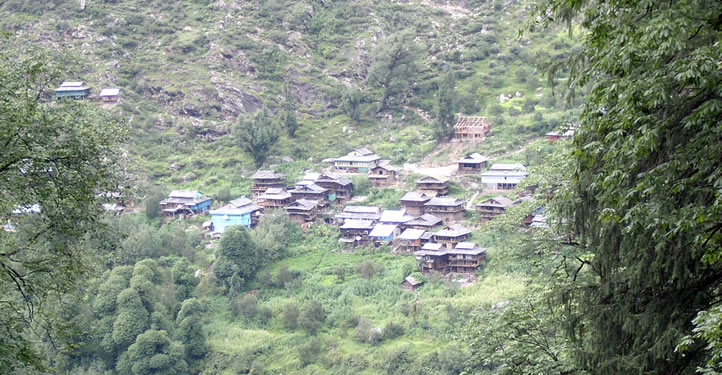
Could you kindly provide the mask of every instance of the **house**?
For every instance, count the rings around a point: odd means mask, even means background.
[[[296,188],[289,191],[294,200],[304,199],[317,201],[319,206],[326,207],[328,200],[329,189],[320,186],[312,182],[308,183],[297,183]]]
[[[170,193],[168,198],[161,201],[160,206],[161,210],[165,216],[189,215],[193,215],[205,212],[209,210],[213,199],[203,196],[202,192],[196,191],[174,190]]]
[[[100,91],[100,92],[98,96],[102,102],[117,102],[119,98],[120,89],[116,88],[105,88]]]
[[[401,168],[390,164],[390,160],[381,160],[378,165],[370,169],[368,175],[369,180],[372,186],[377,187],[384,187],[393,185],[398,179],[398,174],[401,170]]]
[[[103,203],[102,206],[104,211],[112,213],[116,215],[121,215],[125,208],[123,205],[116,203]]]
[[[477,153],[472,153],[461,159],[457,161],[458,165],[457,174],[469,174],[478,173],[482,171],[482,169],[487,167],[488,159],[485,157]]]
[[[548,227],[547,220],[546,216],[545,216],[541,214],[536,214],[538,215],[533,215],[531,222],[529,225],[532,228],[546,228]]]
[[[428,176],[420,179],[416,181],[417,186],[417,190],[423,193],[432,197],[440,196],[444,196],[448,194],[448,181],[443,179],[438,179],[432,176]]]
[[[346,220],[339,228],[341,237],[339,242],[353,246],[364,245],[369,242],[368,234],[372,231],[375,225],[372,221],[362,220]]]
[[[422,272],[426,272],[435,271],[445,273],[447,269],[448,257],[446,251],[442,250],[440,244],[428,243],[423,246],[421,250],[414,252],[414,255],[418,262],[419,268]]]
[[[572,138],[575,132],[573,128],[569,129],[565,129],[567,130],[549,132],[545,134],[545,136],[546,140],[550,143],[554,143],[555,141],[563,138],[567,139]]]
[[[492,219],[496,216],[500,215],[504,213],[507,207],[514,205],[514,202],[507,198],[502,196],[497,196],[486,200],[476,205],[477,212],[480,212],[482,221],[487,221]]]
[[[400,234],[398,238],[399,244],[399,251],[402,251],[410,253],[420,250],[423,245],[422,241],[422,237],[426,231],[421,229],[406,229]]]
[[[258,198],[270,188],[278,188],[282,189],[286,188],[285,175],[271,170],[260,170],[250,177],[252,181],[251,186],[251,198]]]
[[[366,221],[374,223],[378,221],[381,216],[379,208],[374,206],[345,206],[342,212],[334,216],[338,222],[342,223],[348,220],[362,221]]]
[[[83,99],[87,98],[90,94],[90,88],[82,81],[65,81],[54,91],[56,99],[70,98],[75,99]]]
[[[262,211],[262,207],[258,206],[245,196],[232,200],[227,204],[218,209],[210,211],[212,225],[214,233],[223,233],[227,227],[237,225],[241,225],[247,228],[251,228],[257,224],[260,218]]]
[[[353,187],[352,181],[344,177],[342,177],[332,174],[322,174],[316,179],[315,183],[320,186],[329,189],[328,201],[332,202],[337,201],[341,203],[345,202],[351,198]]]
[[[485,259],[486,250],[478,247],[474,242],[459,242],[454,249],[447,250],[448,258],[447,262],[448,272],[463,273],[472,273],[477,270]]]
[[[528,174],[524,166],[520,164],[493,164],[488,171],[481,174],[481,182],[488,190],[513,190]]]
[[[423,215],[423,205],[429,201],[431,197],[423,193],[415,192],[407,192],[400,200],[402,206],[406,211],[407,214],[413,216],[419,216]]]
[[[424,282],[417,279],[410,275],[404,279],[404,280],[401,285],[402,289],[406,290],[407,291],[413,291],[417,289],[422,286],[423,286]]]
[[[258,197],[259,200],[261,200],[261,205],[265,208],[282,208],[292,202],[292,198],[291,194],[284,189],[280,188],[268,188],[263,194]]]
[[[381,243],[391,243],[394,239],[394,235],[398,226],[390,224],[376,224],[372,230],[368,235],[369,239],[377,246]]]
[[[464,201],[462,201],[456,198],[444,197],[435,197],[428,201],[424,206],[424,212],[435,216],[441,219],[446,223],[464,219],[465,215]]]
[[[316,200],[308,200],[304,198],[301,198],[287,205],[285,209],[288,213],[290,219],[300,225],[309,222],[313,222],[316,218],[317,215],[319,202]]]
[[[384,224],[399,225],[405,223],[414,219],[414,217],[407,215],[404,209],[399,210],[384,210],[381,214],[379,221],[380,223]]]
[[[488,136],[491,132],[491,121],[485,117],[471,116],[459,116],[457,122],[454,127],[454,133],[453,138],[460,140],[481,140]]]
[[[342,157],[331,159],[335,169],[349,173],[366,173],[379,164],[380,157],[367,148],[359,148]]]
[[[406,222],[400,225],[404,229],[410,228],[411,229],[421,229],[427,231],[432,229],[443,224],[443,220],[431,214],[424,214],[414,219]]]
[[[437,232],[433,234],[432,241],[440,245],[445,248],[449,249],[453,249],[458,243],[463,242],[470,238],[472,230],[459,225],[455,225],[446,228]]]

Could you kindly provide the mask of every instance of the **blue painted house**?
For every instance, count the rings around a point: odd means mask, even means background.
[[[202,193],[198,191],[193,191],[175,190],[170,193],[168,198],[160,202],[160,206],[163,213],[166,216],[193,215],[205,212],[209,210],[212,202],[212,199],[208,197],[204,197]]]
[[[75,99],[83,99],[87,98],[90,94],[90,88],[84,82],[80,81],[66,81],[61,84],[61,86],[55,89],[55,95],[56,99],[70,98]]]
[[[394,240],[394,235],[396,231],[397,226],[390,224],[377,224],[369,234],[368,237],[377,245],[382,242],[390,242]]]
[[[226,205],[216,210],[211,210],[210,213],[213,226],[213,231],[217,233],[223,233],[226,228],[235,225],[241,225],[251,229],[258,221],[262,212],[262,207],[256,205],[248,198],[243,196],[231,201]]]

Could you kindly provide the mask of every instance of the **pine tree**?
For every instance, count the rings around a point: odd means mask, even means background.
[[[454,115],[456,108],[455,99],[456,95],[455,88],[455,77],[453,71],[447,71],[441,78],[439,82],[439,88],[437,97],[438,101],[437,112],[437,117],[434,122],[434,132],[438,140],[439,139],[451,139],[453,135],[453,130],[456,120]]]

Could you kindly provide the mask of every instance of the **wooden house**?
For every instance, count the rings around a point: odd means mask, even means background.
[[[524,166],[520,164],[506,164],[498,163],[492,165],[488,171],[481,174],[481,182],[488,190],[513,190],[528,174]]]
[[[447,262],[448,272],[461,273],[474,273],[481,265],[485,259],[486,250],[477,246],[475,243],[469,242],[461,242],[456,245],[454,249],[447,250],[448,258]]]
[[[565,129],[567,130],[549,132],[545,134],[545,136],[546,140],[550,143],[554,143],[556,141],[560,139],[567,139],[572,138],[575,132],[574,129]]]
[[[429,201],[431,197],[423,193],[415,192],[407,192],[400,200],[402,206],[406,211],[407,214],[413,216],[419,216],[423,215],[423,205]]]
[[[290,193],[288,193],[285,189],[279,188],[268,188],[263,194],[258,197],[259,200],[261,200],[261,205],[265,208],[282,208],[291,203],[293,199]]]
[[[419,280],[415,280],[417,279],[410,275],[404,279],[404,280],[401,285],[402,289],[406,290],[407,291],[413,291],[423,286],[424,282]]]
[[[361,221],[366,221],[374,223],[378,221],[381,216],[379,208],[374,206],[345,206],[342,212],[336,215],[335,216],[337,222],[342,223],[348,220]]]
[[[108,103],[113,103],[118,101],[120,93],[120,89],[116,88],[105,88],[100,91],[100,92],[98,96],[101,101]]]
[[[488,159],[485,157],[477,153],[472,153],[461,159],[457,161],[458,165],[457,174],[471,174],[480,173],[483,169],[487,167]]]
[[[332,174],[321,174],[314,183],[320,186],[329,189],[328,200],[331,202],[337,201],[340,203],[346,202],[352,197],[353,185],[352,181],[344,177],[342,177]]]
[[[332,159],[334,169],[350,173],[366,173],[377,166],[380,160],[380,157],[367,148],[359,148],[342,157]]]
[[[505,212],[506,208],[511,206],[515,203],[509,199],[505,197],[501,196],[496,196],[496,197],[488,199],[476,205],[477,212],[480,212],[482,222],[490,220],[497,216],[502,214]]]
[[[390,160],[381,160],[378,165],[370,169],[368,175],[369,180],[372,186],[377,187],[385,187],[390,186],[396,183],[398,179],[398,174],[402,169],[399,167],[390,165]]]
[[[77,99],[83,99],[87,98],[90,94],[90,88],[82,81],[64,81],[59,87],[54,90],[56,100],[57,99],[62,99],[66,98]]]
[[[375,225],[371,232],[368,233],[369,240],[373,242],[377,246],[383,243],[391,243],[394,239],[397,227],[396,225],[390,224],[382,224],[380,223]]]
[[[423,193],[432,197],[440,196],[444,196],[448,194],[448,181],[443,179],[438,179],[432,176],[428,176],[420,179],[416,181],[417,186],[417,190]]]
[[[459,116],[455,125],[453,138],[460,140],[473,140],[475,141],[482,140],[491,133],[491,121],[485,117],[471,116]]]
[[[400,225],[412,220],[415,219],[414,217],[407,215],[404,209],[399,210],[384,210],[381,214],[380,219],[379,217],[379,222],[383,224]]]
[[[347,220],[339,227],[340,233],[340,237],[339,242],[351,246],[366,245],[369,241],[368,234],[372,231],[375,225],[372,221],[362,220]]]
[[[464,201],[462,201],[456,198],[444,197],[440,198],[436,197],[428,201],[424,206],[424,212],[435,216],[441,219],[446,223],[457,221],[464,219],[465,215]]]
[[[443,225],[443,220],[431,214],[424,214],[414,219],[400,225],[402,229],[421,229],[427,231],[431,230],[436,227]]]
[[[312,222],[316,219],[317,215],[319,202],[315,200],[308,200],[304,198],[301,198],[289,204],[285,208],[291,220],[300,225],[308,222]]]
[[[204,197],[202,193],[198,191],[193,191],[175,190],[170,193],[168,198],[160,201],[160,206],[161,210],[165,216],[175,216],[200,214],[209,210],[212,202],[212,199],[208,197]]]
[[[451,249],[455,248],[458,243],[463,242],[470,238],[472,230],[459,225],[458,225],[448,227],[433,234],[432,241],[438,244],[447,249]]]
[[[241,196],[218,209],[210,211],[213,232],[218,233],[223,233],[226,228],[235,225],[241,225],[250,228],[254,227],[259,221],[263,208],[255,204],[249,199],[244,196]]]
[[[445,273],[447,270],[448,257],[446,251],[442,250],[440,244],[428,243],[423,246],[421,250],[414,252],[414,255],[417,260],[420,271],[425,272],[435,271]]]
[[[251,176],[251,198],[258,198],[270,188],[277,188],[282,189],[286,188],[285,175],[271,170],[260,170]]]
[[[304,199],[317,201],[320,207],[326,207],[328,200],[329,189],[320,186],[312,182],[310,183],[306,183],[298,184],[297,182],[296,188],[289,191],[294,200]]]
[[[419,229],[406,229],[399,235],[398,240],[399,245],[398,249],[401,251],[411,253],[420,250],[423,245],[422,241],[422,237],[426,231]]]

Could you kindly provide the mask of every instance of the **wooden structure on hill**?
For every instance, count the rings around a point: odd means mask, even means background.
[[[164,216],[179,216],[200,214],[209,210],[213,199],[203,196],[202,192],[196,191],[175,190],[170,193],[168,198],[163,200],[159,203]]]
[[[390,164],[390,160],[381,160],[377,166],[370,169],[368,175],[369,180],[372,186],[377,187],[384,187],[393,185],[398,179],[398,173],[402,170],[400,167],[394,166]]]
[[[324,188],[329,189],[328,200],[332,202],[336,201],[340,203],[343,203],[347,201],[352,197],[353,185],[352,181],[347,178],[335,175],[336,174],[321,174],[315,181],[316,184]]]
[[[442,245],[442,247],[449,249],[453,249],[457,244],[465,241],[470,238],[472,230],[459,225],[455,225],[446,228],[433,234],[432,241]]]
[[[460,242],[453,248],[443,248],[439,243],[428,243],[423,246],[421,250],[413,252],[418,262],[419,269],[423,272],[437,271],[443,273],[453,272],[456,273],[472,273],[477,270],[485,259],[486,250],[471,242]]]
[[[116,88],[105,88],[100,91],[100,92],[98,96],[100,100],[106,103],[113,103],[118,101],[120,93],[120,89]]]
[[[251,176],[252,183],[251,184],[251,198],[257,198],[266,192],[267,189],[272,188],[277,188],[281,189],[286,188],[285,175],[271,170],[260,170]]]
[[[319,202],[315,200],[310,200],[302,198],[289,204],[284,207],[292,221],[300,225],[308,222],[312,222],[316,219],[317,215]]]
[[[287,205],[292,202],[292,198],[291,194],[284,189],[280,188],[268,188],[263,194],[258,197],[261,201],[261,205],[265,208],[283,208]]]
[[[497,216],[502,214],[505,212],[506,208],[511,206],[515,203],[509,199],[505,197],[501,196],[496,196],[496,197],[488,199],[476,205],[476,209],[481,215],[481,220],[482,222],[490,220]]]
[[[407,214],[413,216],[421,216],[423,213],[423,205],[429,201],[431,197],[423,193],[417,192],[407,192],[400,200],[401,205],[405,209]]]
[[[310,183],[304,183],[298,184],[297,182],[296,188],[289,191],[294,200],[304,199],[317,201],[317,202],[320,207],[326,207],[328,200],[329,189],[320,186],[312,182]]]
[[[456,124],[454,127],[454,133],[453,138],[460,140],[481,140],[488,136],[491,132],[491,122],[487,117],[471,116],[459,116]]]
[[[443,196],[448,194],[449,187],[448,180],[440,179],[431,176],[427,176],[420,179],[416,181],[417,190],[423,193],[432,197]]]
[[[249,199],[244,196],[240,197],[229,202],[229,203],[218,209],[210,211],[211,219],[213,227],[213,232],[220,233],[224,232],[226,228],[235,225],[241,225],[247,228],[253,227],[258,223],[262,211],[262,207],[256,205]]]
[[[54,90],[55,98],[58,99],[70,98],[73,99],[83,99],[87,98],[90,94],[90,87],[86,85],[86,83],[82,81],[64,81],[59,87]]]
[[[344,244],[352,246],[364,245],[369,242],[368,234],[372,231],[375,225],[372,221],[362,220],[346,220],[339,228],[341,234],[339,241]]]
[[[435,197],[428,201],[424,206],[424,213],[431,214],[441,219],[446,223],[457,221],[464,219],[465,215],[464,201],[455,198],[445,197]]]
[[[487,158],[477,153],[472,153],[461,159],[457,161],[458,165],[457,174],[470,174],[479,173],[487,166],[488,160]]]
[[[334,169],[351,173],[366,173],[379,164],[380,157],[367,148],[364,147],[354,150],[345,156],[333,159],[331,159]]]

